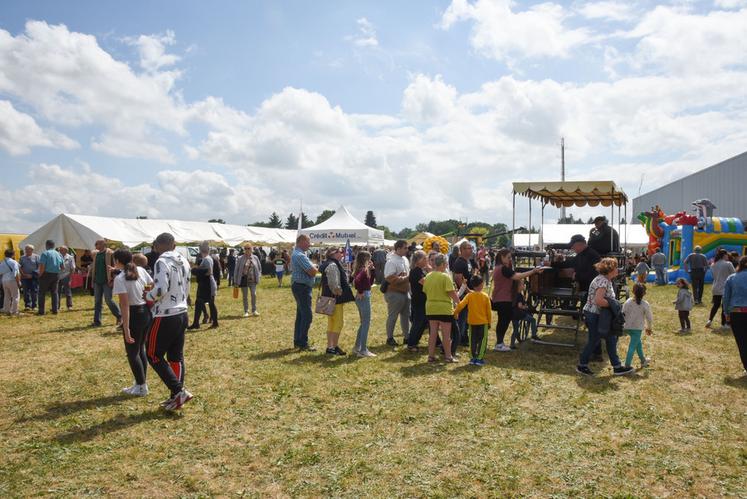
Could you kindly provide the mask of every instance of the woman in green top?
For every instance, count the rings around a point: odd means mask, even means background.
[[[424,278],[423,291],[427,297],[426,304],[426,316],[429,321],[430,334],[428,348],[429,355],[428,362],[436,362],[435,352],[439,329],[441,330],[445,361],[449,363],[457,362],[451,351],[452,340],[451,336],[454,308],[459,301],[452,279],[446,272],[446,256],[439,254],[434,259],[435,269]]]

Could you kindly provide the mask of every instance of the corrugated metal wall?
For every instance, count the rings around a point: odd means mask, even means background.
[[[715,215],[725,217],[738,217],[747,220],[747,152],[734,157],[643,195],[633,199],[633,216],[658,204],[668,215],[681,211],[692,212],[692,202],[699,199],[706,198],[711,200],[717,207]]]

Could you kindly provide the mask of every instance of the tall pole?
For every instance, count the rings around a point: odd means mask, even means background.
[[[561,137],[561,182],[565,182],[565,168],[564,147],[564,137]],[[561,209],[561,217],[565,222],[566,212],[564,205]]]

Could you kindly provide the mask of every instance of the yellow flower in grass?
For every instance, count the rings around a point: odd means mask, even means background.
[[[449,248],[449,244],[447,240],[441,236],[433,236],[426,239],[423,244],[423,250],[428,254],[432,249],[434,244],[438,244],[438,250],[443,254],[448,254]]]

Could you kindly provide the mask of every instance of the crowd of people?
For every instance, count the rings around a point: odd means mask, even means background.
[[[470,365],[484,366],[494,311],[497,315],[493,351],[507,353],[517,349],[523,325],[535,339],[538,324],[525,300],[525,280],[547,267],[516,271],[511,249],[476,248],[465,240],[446,255],[436,242],[428,253],[399,239],[390,253],[381,248],[352,250],[338,247],[310,253],[311,240],[300,234],[291,253],[273,250],[269,253],[245,243],[238,255],[235,249],[218,251],[205,242],[199,246],[199,255],[192,264],[176,247],[172,234],[159,234],[148,254],[134,253],[124,248],[111,250],[102,239],[80,257],[81,266],[86,266],[94,297],[93,326],[101,326],[104,300],[122,332],[126,354],[135,381],[123,392],[142,397],[150,392],[146,380],[148,365],[156,372],[171,394],[161,405],[168,410],[177,410],[193,397],[184,384],[185,367],[183,352],[185,331],[211,321],[211,328],[219,327],[219,313],[215,301],[221,279],[227,278],[235,297],[242,296],[244,317],[258,316],[257,289],[267,265],[282,288],[284,274],[291,273],[291,291],[296,303],[293,344],[300,351],[316,351],[308,336],[315,312],[326,315],[326,355],[346,356],[338,341],[344,329],[346,304],[355,302],[359,320],[353,352],[357,357],[376,357],[367,346],[372,316],[371,294],[375,288],[384,294],[386,345],[397,347],[397,322],[407,352],[420,352],[422,336],[427,329],[427,362],[438,362],[439,352],[445,363],[459,362],[459,347],[467,347]],[[573,236],[568,246],[573,255],[550,262],[554,269],[572,268],[576,289],[583,298],[582,310],[589,337],[575,369],[582,375],[594,375],[589,363],[601,360],[601,348],[604,344],[615,376],[633,373],[632,359],[637,355],[642,369],[649,364],[643,349],[643,334],[652,334],[654,318],[647,300],[645,280],[639,278],[632,288],[633,296],[624,303],[618,302],[613,284],[620,270],[617,259],[606,256],[614,251],[614,232],[604,232],[604,223],[595,250],[582,234]],[[745,370],[747,361],[747,256],[739,258],[735,267],[728,252],[720,249],[711,264],[697,247],[684,261],[694,290],[686,279],[677,279],[675,305],[684,335],[692,331],[688,312],[702,302],[702,275],[709,266],[713,275],[713,305],[706,328],[720,311],[722,327],[732,329]],[[65,296],[67,310],[73,309],[70,277],[76,270],[76,260],[65,247],[48,240],[39,256],[29,244],[18,262],[9,249],[0,265],[4,313],[18,315],[21,295],[26,309],[46,315],[46,294],[51,295],[51,314],[57,314],[61,307],[60,296]],[[650,263],[658,273],[662,263],[655,253],[649,261],[639,257],[631,272],[648,275]],[[619,336],[631,336],[624,364],[616,350]],[[192,324],[188,318],[191,276],[197,281]],[[315,303],[312,297],[315,287],[319,292]],[[514,331],[506,338],[510,326]]]

